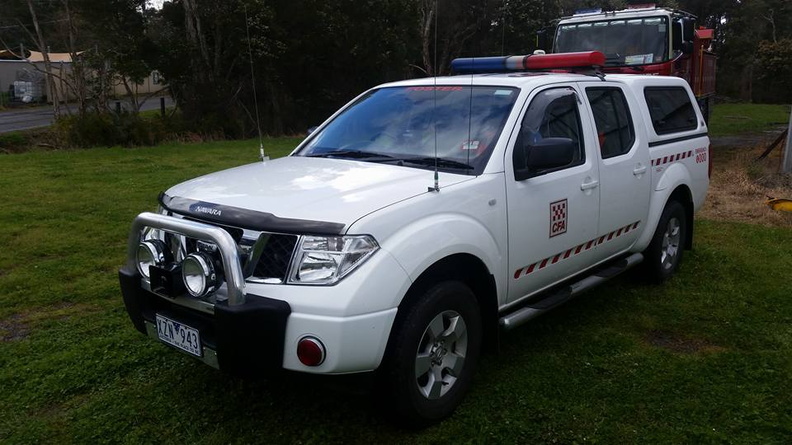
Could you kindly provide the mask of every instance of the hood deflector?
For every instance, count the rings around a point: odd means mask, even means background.
[[[159,196],[158,200],[164,209],[174,213],[222,225],[261,231],[296,234],[340,235],[346,224],[330,222],[283,218],[268,213],[194,200],[186,198],[169,196],[163,192]]]

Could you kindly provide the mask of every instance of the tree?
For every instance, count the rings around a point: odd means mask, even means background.
[[[792,102],[792,38],[785,38],[777,41],[772,41],[766,40],[759,42],[756,59],[757,65],[757,78],[762,81],[766,86],[762,91],[763,96],[769,92],[770,96],[765,96],[760,98],[768,102],[787,103]]]
[[[111,83],[120,83],[124,88],[131,103],[133,112],[137,112],[141,104],[134,84],[140,83],[150,75],[157,50],[147,33],[147,18],[144,14],[146,0],[71,0],[75,18],[70,22],[81,30],[80,43],[71,42],[69,51],[76,55],[79,48],[88,49],[83,58],[74,57],[77,62],[74,69],[86,71],[75,74],[86,83],[92,96],[98,99],[95,103],[98,109],[105,111],[110,93]],[[67,6],[69,0],[63,0]]]

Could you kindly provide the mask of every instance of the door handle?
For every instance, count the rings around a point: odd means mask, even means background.
[[[633,170],[633,174],[637,176],[642,174],[646,172],[647,171],[647,167],[645,166],[639,166],[641,167],[637,167]]]
[[[597,180],[593,180],[589,182],[584,182],[580,187],[582,191],[583,191],[595,188],[600,184]]]

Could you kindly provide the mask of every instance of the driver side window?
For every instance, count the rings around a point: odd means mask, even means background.
[[[571,162],[556,167],[544,172],[554,171],[582,164],[585,160],[585,154],[581,121],[578,106],[578,99],[575,91],[569,87],[549,89],[538,93],[532,100],[523,119],[517,144],[521,149],[515,150],[515,165],[525,165],[525,159],[518,159],[524,155],[531,156],[531,152],[535,147],[546,144],[542,142],[566,140],[572,144]]]

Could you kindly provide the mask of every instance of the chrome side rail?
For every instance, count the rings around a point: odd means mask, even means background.
[[[228,304],[231,306],[244,304],[246,295],[244,278],[237,245],[229,233],[219,227],[197,222],[149,212],[145,212],[138,215],[134,220],[128,242],[128,248],[127,267],[131,270],[136,270],[136,251],[141,240],[142,228],[149,227],[183,235],[200,240],[214,243],[220,251],[226,280]]]

